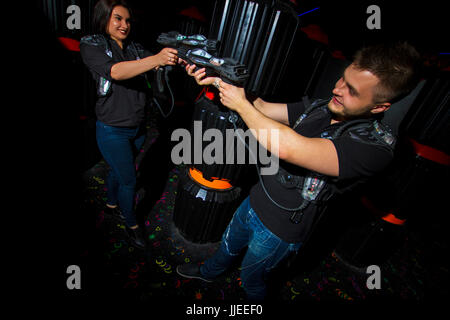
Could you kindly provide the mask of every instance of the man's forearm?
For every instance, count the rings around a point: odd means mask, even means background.
[[[322,138],[310,138],[301,135],[288,126],[281,123],[268,117],[261,112],[251,103],[246,98],[244,89],[224,83],[219,83],[219,89],[222,104],[237,112],[246,124],[252,131],[259,143],[272,153],[281,159],[304,168],[331,176],[338,176],[339,172],[339,163],[336,150],[333,143],[330,140]],[[286,105],[280,104],[274,104],[283,110],[287,119],[287,109]],[[272,130],[275,130],[275,134],[272,134]]]
[[[284,124],[289,125],[288,115],[287,108],[287,104],[267,102],[260,98],[258,98],[252,102],[255,108],[267,117],[276,121],[280,122]]]
[[[272,141],[271,130],[277,130],[279,134],[286,126],[271,118],[264,114],[259,108],[247,101],[242,107],[236,110],[261,145],[275,155],[280,158],[279,151],[279,141]]]
[[[284,160],[307,169],[333,176],[339,176],[339,168],[337,154],[333,143],[329,139],[315,138],[310,138],[300,135],[288,126],[269,118],[263,114],[248,101],[238,108],[236,110],[260,144],[280,159]],[[277,134],[272,134],[271,130],[277,130]]]

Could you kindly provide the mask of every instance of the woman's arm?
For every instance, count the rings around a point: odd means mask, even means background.
[[[177,64],[178,60],[177,55],[177,50],[170,48],[163,48],[158,54],[144,58],[139,60],[125,61],[114,64],[111,68],[111,77],[115,80],[124,80],[129,79],[153,69],[166,65],[173,65]]]

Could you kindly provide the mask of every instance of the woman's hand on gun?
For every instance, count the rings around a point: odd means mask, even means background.
[[[158,66],[157,68],[161,66],[172,65],[176,65],[179,61],[180,60],[177,56],[178,51],[176,49],[170,48],[164,48],[156,55],[158,59]]]

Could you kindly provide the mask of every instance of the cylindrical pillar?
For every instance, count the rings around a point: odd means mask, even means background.
[[[269,96],[275,93],[282,85],[284,73],[288,65],[293,42],[299,26],[299,18],[295,11],[288,3],[275,0],[217,0],[214,9],[208,38],[220,41],[221,45],[218,55],[224,57],[230,57],[247,66],[250,76],[245,86],[247,91],[261,97]]]
[[[233,187],[228,181],[218,179],[211,181],[204,179],[200,171],[194,168],[186,168],[184,172],[180,175],[180,179],[177,191],[174,213],[174,223],[182,235],[188,240],[197,243],[215,242],[219,241],[240,202],[240,197],[241,189],[238,187]]]
[[[232,115],[229,111],[222,109],[210,99],[203,95],[195,104],[193,119],[195,121],[201,121],[202,134],[204,134],[210,129],[217,130],[213,133],[221,137],[215,137],[210,139],[213,141],[202,141],[202,151],[210,145],[215,143],[219,146],[220,150],[215,149],[214,154],[217,158],[218,162],[212,163],[208,163],[205,158],[206,154],[202,154],[201,163],[195,163],[192,161],[194,167],[202,172],[204,178],[208,180],[217,179],[228,179],[233,186],[239,184],[239,178],[246,165],[243,160],[248,159],[248,152],[244,146],[236,147],[241,143],[236,135],[235,128],[232,122],[230,122],[230,116],[234,116],[236,128],[244,130],[246,126],[240,117]],[[194,149],[194,143],[192,143],[193,153],[198,151]],[[191,135],[194,135],[194,129],[191,127]],[[220,138],[221,141],[214,140]],[[216,152],[222,153],[217,155]]]

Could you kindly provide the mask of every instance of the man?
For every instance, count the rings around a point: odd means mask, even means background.
[[[288,103],[270,103],[258,98],[252,102],[247,100],[244,89],[226,83],[217,78],[205,78],[205,69],[193,72],[195,66],[186,66],[188,74],[192,75],[200,85],[214,84],[219,90],[222,104],[239,114],[261,144],[278,155],[281,161],[279,172],[272,176],[261,176],[259,183],[252,187],[250,194],[236,211],[223,236],[221,245],[215,255],[200,266],[193,264],[177,266],[177,272],[182,276],[210,281],[227,269],[233,259],[244,247],[249,246],[242,263],[241,277],[248,300],[263,300],[266,294],[265,276],[290,252],[297,250],[305,240],[316,217],[330,200],[359,182],[382,171],[392,159],[395,140],[387,127],[376,120],[384,112],[389,109],[391,103],[414,88],[417,82],[415,70],[420,58],[416,50],[405,42],[393,45],[378,45],[362,49],[356,53],[353,63],[346,69],[333,90],[331,100],[307,106],[308,102]],[[276,129],[279,133],[279,141],[272,141],[266,134],[261,140],[258,131]]]

